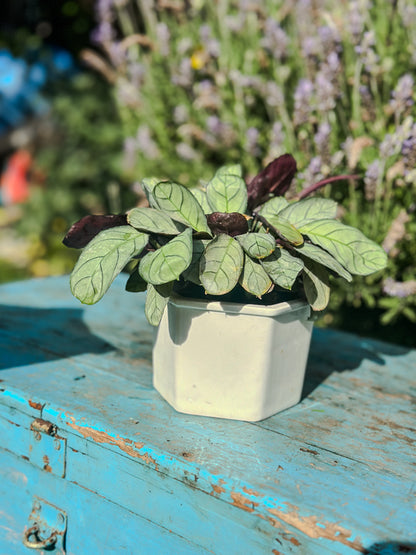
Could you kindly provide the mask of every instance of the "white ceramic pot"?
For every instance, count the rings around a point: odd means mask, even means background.
[[[300,402],[313,324],[309,319],[311,307],[303,300],[294,300],[267,306],[217,302],[174,297],[169,302],[157,332],[153,353],[154,385],[157,390],[177,411],[192,414],[250,421],[261,420]]]

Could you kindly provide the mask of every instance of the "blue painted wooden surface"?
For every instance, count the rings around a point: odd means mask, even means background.
[[[178,414],[152,389],[151,372],[152,329],[144,322],[144,295],[124,293],[124,279],[116,280],[107,296],[95,306],[83,307],[70,295],[67,276],[2,285],[0,293],[0,555],[31,552],[20,543],[35,495],[67,512],[66,553],[203,554],[254,554],[399,553],[416,551],[415,390],[416,351],[326,330],[315,330],[312,343],[302,403],[260,423],[246,423]],[[53,456],[53,445],[43,433],[39,446],[33,448],[33,420],[39,418],[55,424],[62,449]]]

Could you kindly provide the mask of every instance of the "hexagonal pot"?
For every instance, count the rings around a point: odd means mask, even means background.
[[[250,421],[259,421],[294,405],[300,401],[313,324],[309,319],[310,306],[304,300],[292,300],[268,306],[192,299],[176,296],[170,299],[157,332],[153,353],[153,382],[156,389],[177,411],[190,414]]]

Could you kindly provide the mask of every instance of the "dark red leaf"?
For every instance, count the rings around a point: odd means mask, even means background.
[[[248,197],[248,207],[251,211],[257,206],[268,200],[270,196],[283,196],[289,188],[297,169],[296,162],[292,155],[288,154],[284,154],[271,162],[254,178],[247,187]]]
[[[63,244],[72,248],[84,248],[100,231],[111,228],[128,224],[126,215],[88,215],[72,225],[63,240]]]
[[[240,235],[248,232],[248,222],[244,215],[236,212],[228,213],[215,212],[207,215],[207,222],[211,231],[214,235],[225,234],[232,236]]]

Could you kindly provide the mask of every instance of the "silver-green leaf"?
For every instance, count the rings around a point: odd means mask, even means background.
[[[340,276],[347,280],[348,282],[352,281],[352,277],[350,273],[331,255],[320,247],[316,245],[309,243],[304,243],[303,246],[297,249],[300,255],[304,256],[317,262],[323,265],[332,270]]]
[[[208,294],[217,295],[222,295],[232,290],[237,284],[243,267],[244,255],[242,248],[234,238],[224,234],[220,234],[208,244],[201,258],[200,265],[200,281]]]
[[[261,261],[263,267],[274,283],[285,289],[291,289],[304,265],[304,262],[299,258],[293,256],[284,249],[280,248],[277,248],[272,255]]]
[[[186,187],[170,181],[168,182],[162,182],[156,185],[153,190],[153,195],[160,209],[168,213],[171,218],[193,228],[195,231],[211,233],[207,223],[205,215],[201,206],[192,193]]]
[[[366,237],[362,232],[355,228],[343,224],[335,220],[325,219],[311,222],[301,227],[300,230],[303,234],[307,235],[311,241],[327,251],[352,274],[363,275],[368,275],[384,268],[387,262],[387,256],[384,250],[374,242]]]
[[[115,278],[132,258],[140,254],[147,244],[149,236],[136,230],[129,225],[111,228],[100,232],[83,250],[72,272],[70,279],[70,284],[73,295],[85,304],[93,304],[99,301],[108,289]]]
[[[149,284],[146,297],[145,308],[145,314],[149,323],[154,326],[158,326],[160,322],[173,289],[173,282],[155,286],[151,284]]]
[[[276,244],[275,238],[270,233],[247,233],[235,237],[240,244],[245,252],[250,256],[259,259],[265,258],[271,254],[275,250]]]
[[[131,210],[127,213],[127,220],[130,225],[139,230],[151,233],[155,233],[165,235],[177,235],[184,229],[183,225],[176,222],[166,213],[157,209],[145,207],[138,207]]]
[[[146,178],[142,179],[141,184],[142,187],[144,191],[148,201],[151,207],[156,208],[158,208],[158,205],[153,195],[153,191],[155,187],[161,180],[160,178],[152,177],[150,178]]]
[[[302,245],[304,241],[302,234],[289,222],[285,219],[280,216],[281,215],[275,216],[270,215],[266,220],[271,227],[279,236],[292,244],[296,246]],[[267,231],[267,225],[266,228]]]
[[[242,177],[242,168],[241,164],[233,164],[231,165],[226,165],[221,167],[217,170],[216,174],[221,175],[236,175],[240,177]]]
[[[178,279],[181,274],[189,265],[192,259],[192,230],[188,228],[183,232],[171,240],[165,245],[153,252],[146,254],[139,263],[139,272],[145,281],[153,285],[160,285]]]
[[[277,216],[284,208],[288,206],[288,201],[284,197],[280,196],[281,197],[274,197],[259,207],[258,213],[266,219],[270,216]]]
[[[199,273],[200,261],[202,255],[206,247],[210,240],[197,240],[193,239],[193,248],[192,259],[190,264],[188,268],[182,273],[182,277],[186,280],[196,284],[200,285]]]
[[[310,198],[295,202],[290,204],[280,212],[280,216],[288,221],[297,228],[299,228],[315,220],[332,219],[336,217],[337,208],[337,204],[334,200],[317,197]]]
[[[319,264],[312,261],[305,262],[305,265],[303,271],[303,281],[306,298],[312,309],[316,311],[321,311],[325,309],[328,304],[330,295],[329,278],[328,271]]]
[[[220,168],[208,184],[206,190],[208,201],[213,212],[231,213],[234,212],[244,213],[247,207],[247,188],[243,179],[238,175],[230,173],[225,173],[226,168]]]
[[[273,284],[269,276],[259,262],[254,261],[247,255],[245,255],[243,269],[239,279],[240,285],[248,292],[260,298],[272,288]]]
[[[198,187],[193,187],[195,188],[190,188],[189,190],[193,195],[196,199],[202,208],[204,213],[209,215],[212,211],[212,210],[208,202],[206,191]]]

